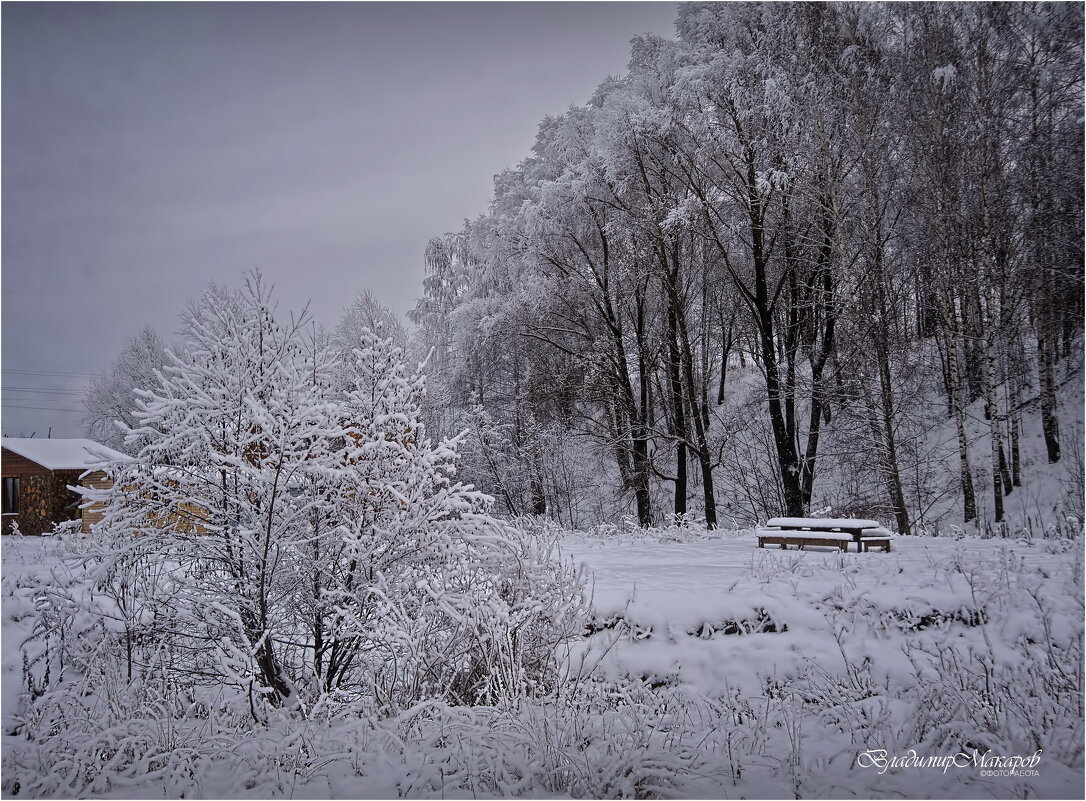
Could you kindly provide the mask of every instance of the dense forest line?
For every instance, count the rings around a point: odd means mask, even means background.
[[[532,152],[521,164],[496,176],[490,212],[428,244],[424,296],[412,313],[420,355],[430,351],[429,430],[448,435],[466,428],[465,471],[508,515],[545,514],[574,527],[614,519],[626,511],[644,526],[675,516],[703,516],[708,526],[777,514],[802,515],[823,507],[881,517],[907,534],[941,494],[956,492],[956,522],[1003,520],[1004,498],[1021,485],[1027,465],[1019,450],[1024,415],[1040,413],[1047,460],[1056,463],[1070,440],[1061,425],[1057,391],[1062,382],[1080,382],[1083,317],[1083,8],[1061,3],[912,4],[681,4],[675,41],[648,35],[634,39],[627,75],[604,79],[588,103],[542,121]],[[968,433],[980,409],[983,437]]]

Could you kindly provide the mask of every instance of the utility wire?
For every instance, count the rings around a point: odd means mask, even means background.
[[[5,402],[2,404],[4,408],[10,408],[27,409],[43,411],[72,412],[83,412],[83,409],[79,409],[55,407],[44,407],[27,405],[15,404]]]
[[[0,368],[0,372],[30,375],[94,378],[94,374],[74,372],[41,370],[23,370],[7,368]]]
[[[74,395],[79,396],[85,393],[81,390],[74,390],[46,388],[16,387],[1,385],[0,390],[5,391],[16,391],[68,395]]]

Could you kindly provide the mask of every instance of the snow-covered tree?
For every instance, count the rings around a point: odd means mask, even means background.
[[[126,444],[122,425],[130,428],[136,424],[136,403],[135,390],[149,386],[154,382],[155,371],[161,369],[166,362],[166,346],[157,330],[148,327],[127,341],[120,354],[108,370],[92,379],[84,395],[84,420],[87,437],[116,450],[127,452],[134,445]]]
[[[634,39],[628,74],[604,80],[587,103],[542,121],[533,151],[521,164],[496,176],[490,213],[433,243],[416,320],[436,353],[435,378],[447,388],[439,407],[466,413],[477,401],[509,437],[508,464],[524,475],[538,469],[538,441],[517,434],[528,419],[581,436],[614,466],[593,480],[647,525],[657,518],[668,490],[675,515],[703,513],[708,524],[734,491],[759,497],[755,516],[799,515],[837,495],[841,468],[853,460],[845,483],[867,488],[872,469],[883,479],[877,492],[848,490],[845,504],[866,515],[892,517],[903,532],[931,506],[914,447],[945,423],[956,428],[959,503],[965,520],[1002,516],[1003,498],[1021,483],[1020,421],[1036,382],[1048,460],[1060,459],[1056,370],[1082,331],[1081,12],[1061,4],[976,4],[954,10],[932,5],[688,3],[679,8],[676,42],[649,35]],[[973,404],[982,405],[990,460],[978,458],[968,430]],[[724,408],[728,396],[765,421],[766,437],[736,422],[738,408]],[[493,476],[494,464],[473,459],[473,476]],[[929,414],[937,394],[949,401],[941,420]],[[914,387],[920,363],[937,366]],[[561,392],[561,415],[550,413],[555,389]],[[766,473],[741,467],[753,457]]]
[[[371,331],[381,331],[384,336],[391,339],[397,346],[404,347],[409,339],[403,324],[395,312],[380,302],[372,292],[364,289],[345,309],[336,328],[333,336],[345,359],[349,362],[353,350],[357,345],[364,329]]]
[[[575,574],[551,561],[535,539],[487,515],[492,500],[455,481],[456,440],[431,444],[420,420],[422,372],[407,370],[400,347],[362,327],[344,388],[334,349],[305,338],[306,314],[279,324],[267,285],[254,273],[240,292],[214,286],[184,316],[185,355],[172,354],[155,387],[140,392],[138,420],[128,439],[144,443],[132,461],[114,466],[114,489],[90,495],[109,504],[95,533],[101,544],[95,590],[98,618],[112,620],[115,651],[128,677],[164,674],[192,686],[227,683],[251,698],[259,695],[275,706],[305,707],[322,698],[370,701],[391,709],[428,696],[475,704],[543,688],[554,678],[556,645],[575,629],[583,597]]]

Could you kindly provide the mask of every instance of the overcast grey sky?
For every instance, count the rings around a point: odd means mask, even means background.
[[[644,32],[672,35],[675,3],[482,3],[2,4],[2,428],[6,435],[81,436],[80,411],[82,403],[78,391],[88,375],[107,368],[128,338],[149,324],[171,339],[186,298],[198,296],[210,280],[236,284],[244,270],[258,266],[276,285],[281,308],[294,309],[310,298],[316,319],[332,325],[345,304],[366,287],[402,315],[420,292],[425,242],[486,210],[493,175],[527,156],[540,118],[586,101],[600,80],[625,70],[631,36]]]

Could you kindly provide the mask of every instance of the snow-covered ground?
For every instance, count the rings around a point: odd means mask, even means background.
[[[999,636],[1012,640],[1031,635],[1029,609],[1019,613],[1003,604],[1008,594],[1029,590],[1031,578],[1042,597],[1069,617],[1053,621],[1068,636],[1082,605],[1064,594],[1083,570],[1080,549],[1063,541],[897,537],[891,553],[842,553],[834,548],[783,551],[774,546],[758,549],[750,532],[736,532],[685,542],[569,537],[562,543],[565,556],[591,568],[594,610],[599,621],[622,617],[635,629],[629,648],[621,648],[621,661],[664,678],[667,674],[704,692],[712,692],[724,683],[746,687],[768,671],[792,673],[808,662],[833,672],[845,667],[831,627],[845,625],[858,650],[850,657],[900,661],[901,655],[887,653],[928,616],[942,614],[960,621],[981,615],[1002,617]],[[718,636],[730,621],[753,621],[762,618],[775,623],[771,637]]]
[[[22,662],[22,643],[30,634],[33,626],[34,598],[33,588],[50,581],[50,572],[68,552],[63,541],[56,537],[37,537],[3,536],[0,540],[0,576],[2,580],[2,629],[0,633],[0,652],[2,656],[2,694],[0,700],[5,749],[9,741],[7,736],[14,726],[23,685]]]
[[[309,721],[273,746],[247,734],[234,745],[217,733],[215,752],[200,769],[141,778],[138,772],[98,793],[115,797],[192,796],[470,797],[476,795],[666,795],[688,797],[1083,797],[1083,540],[896,538],[893,553],[758,549],[752,532],[711,533],[673,529],[599,537],[569,532],[562,538],[561,557],[587,566],[594,606],[583,637],[569,648],[570,681],[589,688],[590,701],[526,703],[516,710],[416,711],[392,723],[331,721],[324,729]],[[3,537],[3,703],[5,795],[12,796],[12,774],[27,770],[33,745],[15,733],[23,675],[20,648],[33,616],[35,590],[79,540]],[[301,760],[298,742],[321,758]],[[993,759],[1033,759],[1014,768]],[[893,766],[893,758],[932,760]],[[186,738],[185,748],[199,755],[200,745]]]
[[[577,654],[613,678],[625,675],[711,697],[736,699],[735,706],[765,711],[761,718],[736,725],[736,737],[751,745],[745,757],[733,752],[733,762],[748,761],[747,784],[738,781],[729,793],[816,796],[1009,796],[1079,797],[1083,791],[1082,722],[1083,551],[1081,541],[898,537],[891,553],[842,553],[834,549],[758,549],[749,531],[682,541],[573,537],[564,540],[565,556],[589,566],[594,582],[595,633]],[[857,763],[868,749],[884,749],[891,755],[940,756],[976,749],[1007,755],[1042,752],[1036,777],[986,777],[979,768],[903,768],[880,774]],[[805,764],[794,787],[781,786],[782,764]],[[1040,689],[1036,670],[1048,668],[1055,682]],[[1059,706],[1067,713],[1058,725],[1041,723]]]

